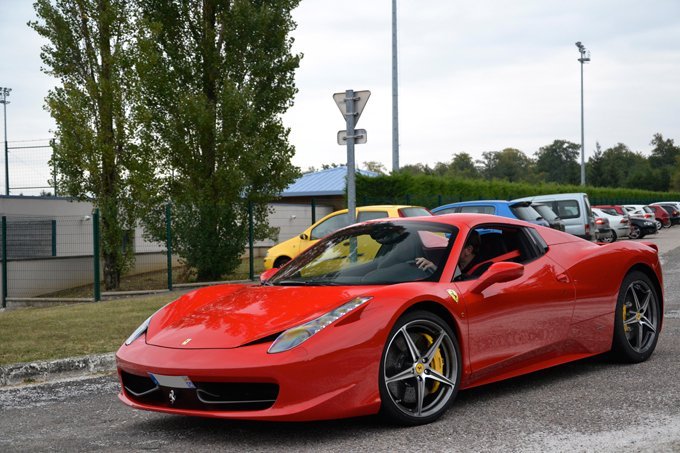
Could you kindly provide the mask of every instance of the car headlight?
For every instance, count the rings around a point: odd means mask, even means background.
[[[278,336],[269,349],[267,353],[277,353],[289,350],[301,344],[326,327],[370,300],[372,296],[366,297],[357,297],[337,308],[321,316],[302,325],[294,327],[285,331]]]
[[[125,342],[125,345],[129,345],[138,338],[145,333],[148,328],[148,327],[153,316],[154,315],[152,315],[143,322],[128,338]]]

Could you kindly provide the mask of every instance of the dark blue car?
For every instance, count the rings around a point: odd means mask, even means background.
[[[532,207],[530,202],[512,202],[500,200],[480,200],[476,201],[470,201],[448,204],[432,209],[431,212],[435,215],[440,215],[452,213],[478,213],[495,215],[522,220],[539,225],[549,227],[549,223]]]

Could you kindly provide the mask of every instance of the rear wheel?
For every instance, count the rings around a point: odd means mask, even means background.
[[[633,271],[624,278],[620,288],[615,314],[615,326],[612,344],[612,353],[618,359],[625,362],[635,363],[644,361],[650,357],[654,350],[657,342],[661,318],[661,309],[659,296],[655,286],[651,281],[648,276],[638,271]]]
[[[643,237],[645,235],[642,235],[641,230],[637,225],[631,225],[630,229],[629,238],[632,239],[638,239]]]
[[[616,240],[616,236],[614,231],[612,230],[604,235],[601,239],[601,242],[607,243],[611,243],[615,241]]]
[[[668,219],[663,222],[663,227],[666,228],[670,228],[672,225],[672,223],[670,219]]]
[[[434,314],[424,311],[414,311],[400,318],[390,332],[382,357],[379,378],[379,389],[382,402],[381,413],[391,421],[404,425],[417,425],[429,423],[439,418],[446,410],[454,399],[458,390],[461,371],[461,361],[458,342],[453,332],[446,322]]]

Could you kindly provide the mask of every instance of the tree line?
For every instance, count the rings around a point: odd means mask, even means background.
[[[288,143],[289,130],[282,125],[281,115],[291,106],[296,90],[294,75],[302,56],[292,52],[292,32],[296,25],[290,14],[300,0],[35,0],[36,21],[28,23],[46,42],[42,49],[43,70],[59,82],[46,97],[46,107],[56,122],[52,164],[61,194],[92,201],[101,212],[101,241],[106,289],[115,289],[133,257],[121,247],[125,232],[141,222],[152,240],[165,238],[163,204],[173,203],[173,246],[189,266],[197,270],[199,280],[216,279],[235,268],[247,241],[249,212],[253,212],[256,238],[268,237],[272,233],[267,224],[267,203],[298,177],[299,171],[290,163],[295,149]]]
[[[555,140],[550,144],[542,147],[530,157],[520,150],[513,148],[484,152],[481,159],[475,160],[470,154],[463,152],[454,154],[449,162],[438,162],[432,166],[421,163],[401,166],[399,173],[417,175],[421,174],[473,179],[501,180],[510,182],[549,183],[576,185],[580,184],[580,145],[566,140]],[[599,187],[639,189],[659,192],[680,191],[680,146],[676,146],[673,139],[664,139],[661,133],[656,133],[650,143],[651,149],[649,156],[631,150],[623,143],[603,150],[598,142],[593,154],[586,162],[586,181],[589,186]],[[368,162],[363,165],[368,169],[375,169],[374,163]]]

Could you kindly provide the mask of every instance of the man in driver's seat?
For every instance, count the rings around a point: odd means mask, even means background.
[[[479,233],[475,230],[472,230],[461,252],[454,274],[454,280],[464,280],[472,276],[481,274],[485,269],[480,269],[475,267],[480,263],[479,257],[479,253],[481,241]],[[415,261],[417,267],[423,270],[430,270],[433,272],[437,270],[437,266],[426,258],[422,257],[418,257]],[[489,266],[481,266],[487,268]]]

